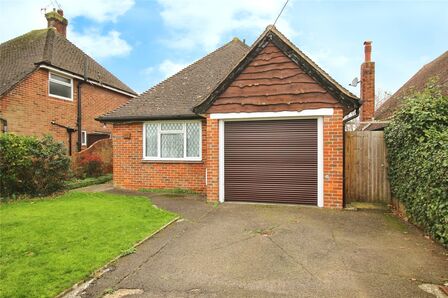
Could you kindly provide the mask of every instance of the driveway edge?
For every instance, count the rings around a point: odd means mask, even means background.
[[[108,271],[107,269],[114,263],[126,255],[119,255],[114,258],[100,268],[91,273],[88,278],[82,280],[58,294],[54,298],[70,298],[79,297],[78,294],[82,291],[86,289],[91,283],[98,279]],[[146,241],[165,229],[170,225],[179,220],[182,216],[176,216],[176,217],[143,239],[134,244],[131,248],[136,248]]]

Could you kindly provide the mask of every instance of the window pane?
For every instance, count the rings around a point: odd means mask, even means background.
[[[71,99],[71,87],[63,85],[50,81],[50,93],[51,95],[55,95]]]
[[[162,123],[161,126],[161,130],[165,130],[163,131],[170,130],[182,130],[183,128],[183,123]]]
[[[187,148],[187,157],[199,157],[200,155],[200,123],[187,123],[186,126]]]
[[[183,134],[161,134],[161,157],[164,158],[183,158],[184,156],[184,141]]]
[[[146,127],[146,156],[149,157],[157,157],[157,124],[147,124]]]
[[[54,81],[55,80],[69,84],[71,83],[71,80],[67,78],[52,74],[51,73],[51,77]]]

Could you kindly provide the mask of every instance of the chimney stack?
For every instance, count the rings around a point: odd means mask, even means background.
[[[361,108],[360,117],[360,121],[364,122],[373,120],[374,116],[375,108],[375,62],[371,61],[372,41],[364,41],[364,55],[365,59],[361,66],[361,99],[363,102]]]
[[[47,28],[55,28],[58,33],[62,34],[65,38],[66,36],[66,30],[68,23],[67,19],[63,17],[63,10],[58,8],[57,12],[54,8],[51,12],[45,14],[48,24]]]

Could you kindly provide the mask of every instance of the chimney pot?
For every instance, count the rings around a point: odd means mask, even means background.
[[[66,31],[68,23],[67,19],[63,16],[63,10],[58,8],[57,12],[53,7],[53,11],[50,12],[45,14],[45,16],[47,20],[48,26],[46,27],[51,28],[55,28],[57,32],[61,34],[65,37],[66,37]]]
[[[364,44],[365,61],[366,62],[371,62],[371,61],[372,41],[365,41]]]

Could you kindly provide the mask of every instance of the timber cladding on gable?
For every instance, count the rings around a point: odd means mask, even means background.
[[[208,110],[207,113],[232,112],[251,112],[294,111],[327,107],[340,107],[340,103],[326,90],[280,50],[273,43],[269,43],[249,64],[235,79],[229,86],[217,99]]]

